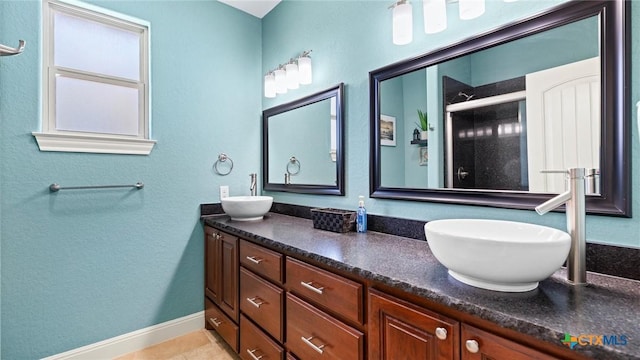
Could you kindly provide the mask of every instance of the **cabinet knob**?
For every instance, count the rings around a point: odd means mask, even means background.
[[[263,355],[257,356],[254,353],[259,349],[255,349],[251,350],[247,349],[247,352],[253,360],[259,360],[263,358]]]
[[[318,287],[312,286],[313,282],[311,281],[307,282],[301,281],[300,285],[301,284],[304,287],[318,294],[323,294],[324,287]]]
[[[471,353],[478,353],[479,351],[479,345],[477,341],[475,340],[467,340],[465,343],[466,349]]]
[[[447,330],[441,327],[437,327],[435,331],[436,337],[441,340],[446,340],[447,336]]]
[[[311,342],[311,340],[314,338],[312,337],[305,338],[303,335],[301,338],[302,341],[314,350],[320,354],[323,354],[323,348],[325,347],[324,343],[323,345],[316,345]]]
[[[256,296],[257,297],[250,298],[246,298],[246,299],[249,303],[257,308],[260,308],[261,305],[265,303],[260,299],[260,298]]]
[[[218,233],[215,234],[215,239],[219,240],[222,236]]]
[[[209,320],[215,327],[219,327],[220,326],[222,322],[217,319],[218,318],[210,318]]]
[[[246,256],[246,259],[250,261],[255,264],[260,264],[263,260],[264,259],[257,258],[254,256]]]

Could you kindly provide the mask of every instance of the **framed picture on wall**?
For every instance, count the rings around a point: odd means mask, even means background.
[[[420,147],[419,150],[419,165],[422,166],[426,166],[428,163],[428,149],[425,145],[425,147]]]
[[[395,117],[390,116],[386,115],[381,115],[380,120],[380,146],[396,146],[396,121]]]

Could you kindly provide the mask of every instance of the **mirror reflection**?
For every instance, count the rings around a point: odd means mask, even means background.
[[[263,111],[263,139],[264,143],[263,166],[265,183],[264,190],[343,195],[344,167],[342,144],[343,129],[342,114],[342,83],[336,87]]]
[[[585,167],[590,175],[587,186],[587,213],[630,216],[629,133],[628,129],[629,63],[626,49],[629,40],[628,1],[595,1],[567,2],[541,14],[465,41],[370,72],[371,120],[371,197],[378,198],[429,201],[528,209],[566,190],[567,177],[557,173],[572,167]]]
[[[554,173],[542,173],[549,169],[561,170],[571,167],[585,167],[598,174],[600,157],[600,58],[599,16],[588,18],[501,45],[460,57],[382,81],[380,87],[381,136],[385,117],[394,119],[399,137],[392,147],[381,141],[381,185],[387,187],[479,189],[525,191],[544,193],[559,193],[565,190],[564,178]],[[430,124],[427,141],[420,142],[413,134],[422,131],[418,111],[425,111]],[[597,176],[593,176],[592,193],[597,192]]]

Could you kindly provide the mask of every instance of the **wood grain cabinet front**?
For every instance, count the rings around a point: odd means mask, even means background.
[[[245,268],[241,267],[240,272],[240,297],[241,301],[240,306],[241,311],[259,325],[278,341],[283,342],[284,338],[283,316],[284,300],[284,290],[277,287],[264,280]]]
[[[283,283],[284,269],[283,271],[284,256],[281,254],[258,245],[253,244],[245,240],[240,240],[239,252],[240,254],[240,264],[246,268],[280,285]]]
[[[240,326],[241,331],[240,338],[240,348],[239,355],[242,360],[283,360],[285,355],[284,349],[278,344],[272,340],[247,318],[243,315],[241,315]]]
[[[369,303],[368,326],[369,330],[368,347],[369,359],[374,360],[420,359],[431,360],[459,359],[459,323],[456,321],[413,304],[390,296],[374,290],[369,290]]]
[[[356,329],[345,324],[290,293],[286,294],[286,348],[299,358],[306,360],[325,359],[348,360],[360,360],[364,358],[364,334]]]
[[[234,351],[238,352],[239,338],[239,326],[221,311],[219,307],[209,300],[205,298],[205,328],[211,330],[215,330],[229,345]]]
[[[363,324],[363,285],[359,283],[295,259],[288,257],[286,259],[286,287],[291,291],[301,296],[326,310],[341,316],[358,324]]]
[[[462,341],[462,360],[475,360],[498,359],[521,360],[544,360],[559,359],[538,351],[526,346],[485,331],[479,329],[467,324],[462,324],[462,333],[461,337]]]

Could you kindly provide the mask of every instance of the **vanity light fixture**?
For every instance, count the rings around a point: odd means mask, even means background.
[[[477,18],[484,14],[486,0],[422,0],[423,4],[424,28],[426,34],[431,34],[441,32],[447,28],[447,10],[446,8],[449,3],[458,3],[459,9],[459,18],[462,20],[468,20]],[[404,45],[412,42],[413,33],[412,9],[410,0],[398,0],[388,8],[393,10],[392,20],[393,28],[393,43],[397,45]],[[502,0],[505,2],[514,2],[518,0]]]
[[[264,96],[268,98],[273,98],[280,94],[285,94],[290,89],[298,89],[300,84],[312,84],[312,70],[310,54],[311,50],[303,51],[297,58],[292,58],[285,64],[281,64],[275,69],[268,72],[264,77]]]
[[[425,33],[430,34],[436,33],[445,30],[447,26],[446,0],[423,0],[424,25]]]
[[[460,19],[464,20],[468,20],[476,18],[482,15],[485,11],[485,0],[459,0],[459,15]]]
[[[412,7],[409,0],[399,0],[389,8],[393,9],[392,21],[393,31],[393,43],[397,45],[403,45],[411,43],[413,39],[413,34]]]
[[[271,71],[265,75],[264,82],[264,93],[265,97],[270,98],[275,98],[276,96],[276,85],[275,76],[274,72]]]
[[[276,93],[279,94],[283,94],[287,93],[286,73],[283,65],[281,65],[275,70],[274,70],[276,89]]]

